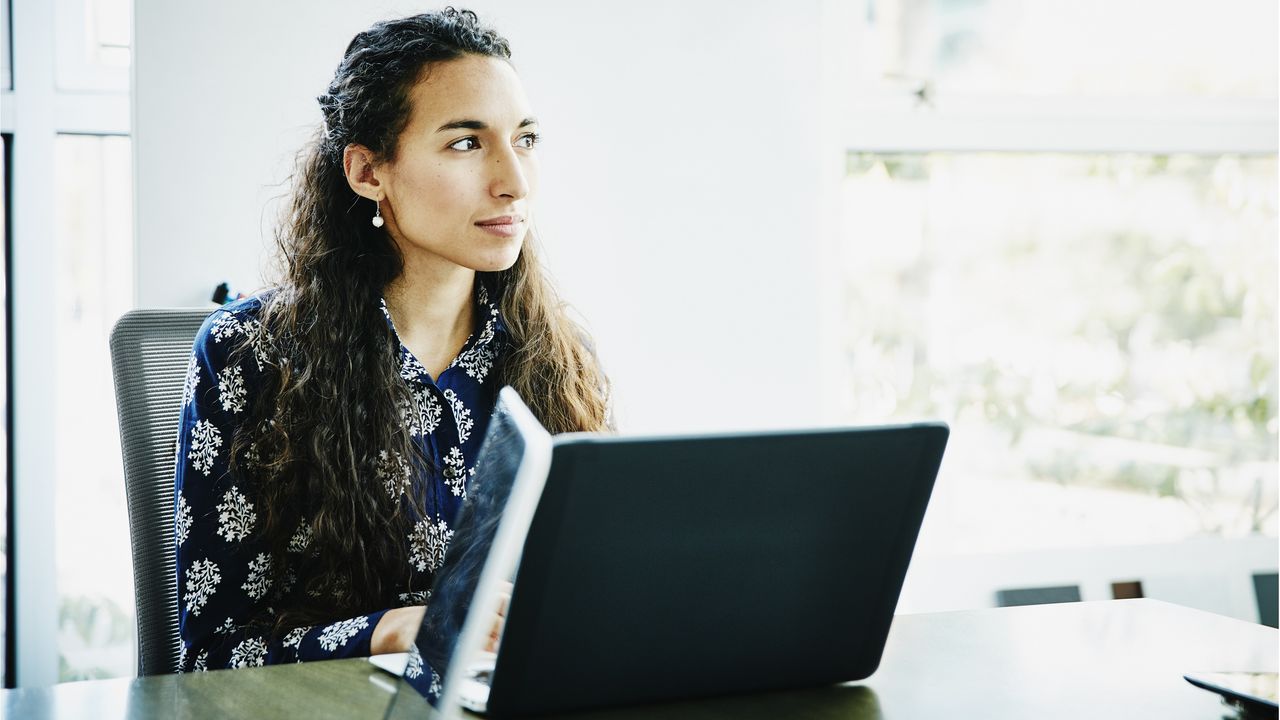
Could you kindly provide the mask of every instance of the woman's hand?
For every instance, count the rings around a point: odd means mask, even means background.
[[[505,582],[499,590],[499,603],[496,614],[490,629],[489,635],[483,648],[483,652],[496,653],[505,624],[505,620],[513,588],[513,583]]]
[[[410,606],[386,611],[375,627],[370,642],[370,655],[407,652],[417,636],[425,611],[425,606]]]
[[[392,653],[407,652],[416,638],[425,613],[425,606],[410,606],[386,611],[375,627],[370,642],[370,654],[375,655]],[[513,588],[511,583],[504,583],[499,590],[499,601],[496,613],[483,649],[486,652],[495,653],[501,637],[505,622],[505,617]]]

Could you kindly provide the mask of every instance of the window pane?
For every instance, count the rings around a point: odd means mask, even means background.
[[[1145,0],[1078,0],[1074,2],[1025,2],[1021,0],[869,0],[868,27],[873,34],[868,61],[882,70],[882,80],[919,84],[929,80],[938,91],[968,94],[1106,96],[1171,96],[1269,98],[1277,97],[1277,3],[1273,0],[1170,0],[1156,4]]]
[[[130,0],[89,0],[91,25],[89,31],[91,40],[92,58],[95,63],[108,67],[123,68],[127,69],[130,65],[132,33],[130,21],[131,4]]]
[[[0,90],[12,90],[12,76],[11,57],[12,39],[9,20],[10,10],[10,0],[0,0]]]
[[[60,90],[85,91],[127,91],[129,87],[129,74],[132,36],[131,23],[132,0],[55,0],[56,85]]]
[[[6,519],[0,523],[0,597],[3,601],[0,605],[0,648],[7,648],[0,651],[0,677],[4,677],[6,670],[5,664],[9,639],[7,624],[9,603],[15,600],[8,595],[8,505],[11,499],[9,493],[10,489],[6,480],[5,492],[0,497],[0,516]],[[7,135],[0,135],[0,144],[3,148],[3,171],[0,175],[0,231],[5,232],[4,243],[5,252],[0,255],[0,295],[7,297],[6,279],[9,241],[8,235],[9,190],[11,137]],[[7,422],[0,423],[0,477],[8,478],[9,459],[8,454]],[[7,413],[8,403],[7,390],[7,350],[0,350],[0,406]],[[7,314],[0,310],[0,338],[6,348],[8,341]]]
[[[1197,535],[1234,536],[1277,532],[1277,163],[1275,157],[929,153],[906,155],[850,154],[845,189],[848,386],[843,400],[853,421],[938,417],[953,423],[953,438],[926,532],[947,540],[945,551],[1000,552],[1038,547],[1175,541]]]
[[[56,554],[59,603],[60,680],[133,675],[135,669],[132,573],[127,514],[108,341],[112,325],[132,305],[133,265],[130,139],[126,137],[59,135],[55,148],[57,280],[52,296],[57,336],[58,383],[54,391],[57,426],[66,430],[56,438]]]

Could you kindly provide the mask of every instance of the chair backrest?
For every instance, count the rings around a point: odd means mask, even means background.
[[[174,487],[178,424],[186,373],[195,336],[210,309],[152,309],[127,312],[115,325],[110,340],[121,439],[133,561],[138,641],[138,675],[176,673],[180,648],[174,527]]]

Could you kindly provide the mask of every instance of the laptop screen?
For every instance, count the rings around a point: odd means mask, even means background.
[[[416,644],[424,663],[424,672],[442,675],[447,668],[491,548],[523,456],[525,442],[505,405],[500,402],[491,420],[475,466],[475,472],[467,486],[467,495],[455,525],[455,532],[434,582]]]
[[[492,597],[509,591],[509,583],[515,573],[531,508],[514,514],[523,517],[523,523],[509,523],[504,535],[501,529],[510,504],[535,505],[549,464],[550,439],[512,389],[502,389],[478,455],[442,566],[436,572],[423,621],[388,716],[399,716],[396,705],[417,706],[423,698],[436,705],[445,687],[445,676],[460,641],[468,642],[463,630],[478,590]],[[476,606],[487,614],[497,616],[488,607],[497,601]],[[515,487],[524,487],[526,491],[514,493],[522,499],[512,501]],[[495,567],[487,567],[491,555],[498,557]],[[506,548],[501,552],[493,552],[495,541]],[[406,695],[417,702],[403,703]]]

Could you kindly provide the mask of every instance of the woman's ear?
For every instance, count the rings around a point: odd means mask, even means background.
[[[359,196],[379,202],[385,197],[385,192],[375,172],[377,163],[374,153],[364,146],[353,143],[346,146],[343,153],[343,161],[344,173],[350,187]]]

